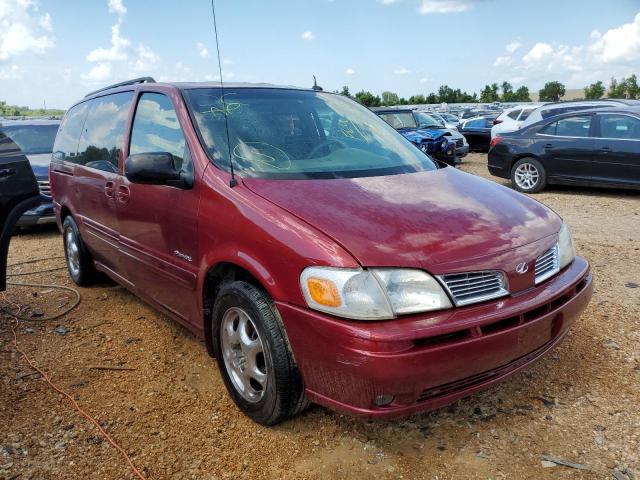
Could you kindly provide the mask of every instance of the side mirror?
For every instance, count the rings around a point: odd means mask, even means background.
[[[181,172],[176,169],[173,157],[169,152],[151,152],[131,155],[125,160],[125,175],[128,180],[133,183],[160,185],[167,185],[179,187],[183,187],[184,182]]]

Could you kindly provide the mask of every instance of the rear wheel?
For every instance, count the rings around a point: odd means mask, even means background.
[[[520,192],[529,193],[536,193],[544,189],[547,184],[547,175],[544,166],[536,159],[527,157],[517,161],[512,168],[511,175],[512,186]]]
[[[305,398],[302,380],[291,354],[285,334],[273,302],[266,292],[246,282],[236,281],[222,285],[213,308],[212,334],[215,356],[226,387],[237,406],[247,415],[259,424],[272,425],[280,422],[302,411],[308,404]]]
[[[64,248],[67,267],[71,279],[79,286],[87,286],[93,283],[96,276],[96,272],[91,255],[86,248],[83,242],[75,220],[69,215],[64,219],[63,226],[63,234]]]

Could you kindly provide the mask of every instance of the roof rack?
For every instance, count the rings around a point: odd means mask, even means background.
[[[146,77],[140,77],[133,79],[113,84],[91,92],[85,95],[85,99],[86,98],[100,92],[108,90],[113,88],[141,83],[154,83],[156,82],[154,78],[148,76]]]

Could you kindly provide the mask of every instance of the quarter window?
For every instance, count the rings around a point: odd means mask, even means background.
[[[616,139],[627,139],[640,140],[640,119],[626,115],[602,115],[600,121],[600,137]]]
[[[578,116],[576,117],[570,117],[559,120],[548,125],[540,132],[549,135],[569,137],[589,137],[589,133],[591,124],[591,116]]]
[[[518,109],[508,113],[507,116],[512,119],[515,120],[517,120],[519,115],[520,114],[522,110]]]
[[[77,153],[79,141],[86,118],[89,107],[89,102],[83,102],[71,108],[66,114],[58,130],[53,147],[53,158],[57,160],[64,160],[74,162]]]
[[[190,169],[189,158],[185,138],[181,128],[174,108],[170,99],[163,94],[155,93],[143,93],[139,100],[132,129],[130,145],[130,154],[157,152],[167,152],[173,156],[176,170],[186,170]]]
[[[124,145],[124,133],[127,119],[133,95],[133,92],[122,92],[101,97],[91,100],[89,110],[78,148],[78,154],[73,162],[88,167],[114,173],[118,172],[119,161]]]

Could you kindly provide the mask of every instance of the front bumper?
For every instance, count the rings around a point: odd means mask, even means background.
[[[40,205],[25,212],[18,221],[16,226],[21,227],[28,227],[37,225],[57,223],[53,208],[53,204],[51,200],[47,201],[43,201]]]
[[[359,322],[342,320],[288,304],[278,303],[292,349],[305,383],[307,396],[312,401],[334,409],[369,418],[394,418],[441,407],[499,382],[534,362],[558,344],[587,305],[592,295],[593,285],[587,261],[577,256],[570,266],[548,281],[517,296],[450,310],[380,322]],[[394,400],[386,406],[376,406],[375,400],[378,395],[394,395]]]
[[[465,144],[461,147],[456,148],[456,156],[461,158],[465,156],[469,153],[469,145],[467,144]]]

